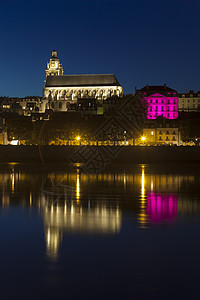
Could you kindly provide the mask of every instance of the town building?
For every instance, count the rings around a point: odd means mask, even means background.
[[[146,113],[147,119],[155,119],[160,116],[161,116],[167,119],[174,119],[178,118],[178,94],[175,90],[168,87],[167,87],[165,83],[163,86],[151,86],[147,85],[141,89],[140,90],[135,88],[135,94],[140,94],[143,98],[144,103],[146,106]]]
[[[178,121],[176,120],[171,120],[160,117],[158,119],[154,120],[150,120],[146,121],[144,127],[143,132],[143,136],[139,143],[141,143],[141,142],[145,145],[176,145],[178,146],[183,144],[181,138]]]
[[[21,109],[19,114],[22,115],[27,116],[31,116],[33,113],[37,113],[42,112],[43,108],[42,107],[43,103],[42,102],[42,97],[36,96],[28,96],[24,98],[20,98],[20,102],[19,102]]]
[[[80,99],[95,99],[102,103],[106,99],[113,96],[123,97],[123,89],[114,74],[92,74],[70,75],[63,75],[63,69],[57,56],[57,52],[55,50],[52,52],[52,56],[49,63],[47,64],[45,85],[43,91],[43,103],[42,110],[45,111],[45,109],[51,109],[54,111],[67,111],[71,106],[71,104],[76,103]]]
[[[191,90],[188,92],[179,94],[178,97],[179,97],[178,108],[179,112],[199,112],[200,110],[200,91],[196,92],[196,93],[192,90]]]

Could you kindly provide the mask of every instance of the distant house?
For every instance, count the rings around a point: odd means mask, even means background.
[[[179,99],[179,104],[178,106],[179,112],[199,112],[200,110],[200,91],[196,92],[196,93],[192,90],[191,90],[187,93],[182,93],[178,95]]]
[[[179,128],[178,120],[170,120],[163,118],[159,117],[158,119],[154,120],[149,120],[145,122],[145,125],[143,130],[143,134],[146,146],[147,145],[183,145],[180,133]]]
[[[144,88],[140,89],[135,89],[135,93],[141,95],[146,106],[147,112],[147,119],[155,119],[160,116],[161,116],[167,119],[177,119],[178,117],[178,96],[177,91],[174,90],[168,87],[167,87],[165,83],[163,86],[152,86],[146,85]]]

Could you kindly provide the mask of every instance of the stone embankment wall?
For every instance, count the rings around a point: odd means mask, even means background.
[[[0,162],[54,162],[65,163],[78,162],[82,163],[97,162],[101,164],[106,163],[124,163],[128,164],[133,163],[159,163],[161,162],[166,163],[170,162],[171,163],[193,162],[200,163],[200,147],[170,147],[165,146],[161,147],[127,146],[123,147],[117,146],[45,146],[12,146],[0,146]]]

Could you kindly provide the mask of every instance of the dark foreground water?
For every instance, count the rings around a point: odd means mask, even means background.
[[[31,165],[10,164],[1,166],[0,177],[1,200],[0,205],[0,299],[187,299],[200,299],[200,169],[198,165],[174,165],[168,166],[138,165],[127,168],[121,167],[96,174],[82,173],[77,170],[71,171],[64,167],[42,167]]]

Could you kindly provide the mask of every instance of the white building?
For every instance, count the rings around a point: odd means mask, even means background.
[[[79,99],[84,98],[98,99],[100,102],[112,96],[116,95],[120,97],[123,96],[123,89],[114,74],[104,74],[84,75],[86,74],[78,75],[63,75],[63,69],[57,56],[57,52],[55,50],[52,52],[52,56],[49,63],[47,63],[46,75],[46,79],[45,84],[43,91],[43,110],[48,109],[52,109],[55,111],[67,111],[70,104],[75,102]]]

